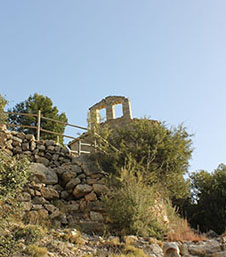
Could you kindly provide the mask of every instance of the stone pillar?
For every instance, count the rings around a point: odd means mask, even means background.
[[[113,105],[111,104],[109,105],[107,105],[106,108],[106,118],[107,122],[109,120],[115,119],[115,110]]]
[[[122,105],[123,105],[123,117],[126,119],[132,119],[132,115],[131,104],[129,99],[125,99]]]

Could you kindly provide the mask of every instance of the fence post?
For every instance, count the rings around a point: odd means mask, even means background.
[[[78,154],[80,157],[81,153],[81,140],[79,140],[78,143]]]
[[[41,110],[38,111],[38,115],[37,120],[38,118],[37,123],[37,141],[41,140],[40,139],[40,135],[41,121]]]
[[[94,145],[94,150],[96,153],[97,149],[97,142],[95,138]]]

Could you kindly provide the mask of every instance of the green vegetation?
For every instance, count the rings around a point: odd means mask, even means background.
[[[196,228],[199,227],[201,231],[206,232],[212,230],[219,234],[224,233],[226,226],[226,165],[221,164],[214,172],[210,173],[204,170],[194,173],[192,173],[190,177],[191,181],[191,188],[192,196],[189,203],[185,209],[187,213],[188,219],[192,226]]]
[[[0,218],[0,255],[3,256],[12,256],[13,253],[19,249],[19,241],[15,237],[13,231],[13,227],[12,222],[14,221],[16,222],[21,219],[21,209],[19,204],[16,198],[20,193],[24,185],[27,181],[28,175],[28,170],[29,162],[25,159],[17,160],[2,153],[0,155]]]
[[[189,195],[189,184],[183,177],[188,171],[189,161],[192,152],[191,145],[191,137],[181,125],[176,128],[168,129],[164,123],[154,122],[148,119],[137,119],[130,122],[127,126],[110,130],[105,126],[104,128],[96,126],[94,130],[106,140],[103,139],[97,136],[96,138],[103,151],[97,154],[96,158],[103,169],[107,172],[119,176],[121,171],[121,168],[124,167],[128,159],[132,159],[136,169],[140,171],[144,179],[145,183],[150,185],[157,184],[164,188],[169,196],[175,203],[177,199],[182,199],[188,195]],[[94,129],[90,132],[92,133]],[[108,144],[105,140],[109,142]]]
[[[3,113],[4,109],[5,105],[6,107],[7,101],[4,97],[2,97],[0,93],[0,123],[4,123],[7,118],[7,115]]]
[[[64,112],[60,114],[56,106],[53,106],[52,100],[48,96],[38,95],[36,92],[33,96],[29,96],[27,100],[17,104],[13,108],[8,110],[9,112],[26,113],[37,114],[39,109],[41,110],[42,116],[60,121],[67,124],[67,118]],[[9,114],[9,123],[13,124],[22,125],[37,126],[37,117],[14,115],[16,114]],[[62,134],[63,134],[65,129],[65,125],[64,124],[42,119],[41,124],[41,128]],[[34,129],[17,127],[16,130],[19,131],[25,131],[26,133],[35,135],[36,131]],[[49,134],[41,131],[41,139],[56,139],[56,135]],[[60,143],[63,143],[63,138],[64,137],[60,136]]]
[[[92,158],[96,159],[98,163],[104,171],[110,173],[110,192],[103,198],[109,219],[116,229],[118,233],[131,234],[135,234],[145,236],[150,236],[161,239],[169,231],[170,227],[160,218],[170,210],[172,213],[170,223],[179,216],[176,212],[172,212],[172,208],[171,200],[175,204],[179,203],[185,198],[189,196],[189,183],[182,177],[188,172],[188,162],[191,156],[192,151],[191,146],[191,137],[182,126],[170,129],[163,123],[159,123],[148,119],[132,120],[127,126],[112,130],[105,126],[96,126],[90,130],[92,134],[96,135],[96,139],[102,151],[93,154]],[[155,210],[157,205],[158,211]]]
[[[3,153],[0,153],[0,199],[6,200],[15,198],[15,197],[22,189],[24,185],[27,181],[29,173],[28,172],[29,163],[27,159],[23,159],[17,160]]]
[[[154,192],[153,188],[145,184],[142,177],[140,173],[128,167],[121,170],[121,175],[113,183],[110,190],[107,195],[103,198],[109,219],[115,226],[116,231],[125,234],[136,234],[142,236],[150,236],[162,239],[164,234],[166,230],[163,223],[159,220],[158,220],[156,212],[154,210],[154,206],[158,197],[157,196],[156,192]]]
[[[27,246],[24,252],[25,253],[29,255],[27,256],[38,257],[42,257],[47,256],[48,251],[47,250],[46,248],[40,247],[36,245],[31,245]]]

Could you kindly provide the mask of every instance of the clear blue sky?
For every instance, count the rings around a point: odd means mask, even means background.
[[[130,98],[132,103],[133,117],[140,117],[149,116],[154,119],[164,121],[171,126],[175,126],[183,122],[190,133],[194,133],[193,141],[194,153],[191,162],[190,171],[204,169],[211,171],[221,163],[226,163],[226,17],[226,0],[87,0],[1,0],[0,5],[0,93],[9,100],[9,107],[13,107],[17,103],[23,101],[36,92],[50,97],[59,110],[66,113],[70,122],[85,126],[88,108],[103,98],[109,95],[123,95]]]

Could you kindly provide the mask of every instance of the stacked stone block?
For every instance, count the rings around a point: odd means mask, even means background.
[[[37,142],[33,135],[25,135],[24,133],[12,132],[5,130],[0,130],[0,149],[12,156],[19,158],[26,156],[31,161],[29,181],[25,187],[19,199],[24,205],[26,213],[26,217],[31,222],[36,223],[40,219],[49,220],[60,226],[74,226],[79,225],[84,226],[84,230],[91,231],[97,231],[103,229],[103,225],[105,216],[103,205],[101,201],[101,195],[107,191],[106,180],[106,173],[100,171],[87,155],[77,156],[77,157],[70,154],[69,150],[51,140],[41,141]]]

